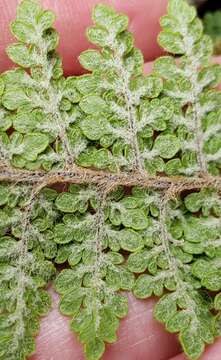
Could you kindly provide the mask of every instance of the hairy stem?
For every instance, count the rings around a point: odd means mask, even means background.
[[[166,225],[166,219],[168,218],[167,213],[167,204],[168,200],[167,198],[167,194],[163,194],[160,206],[160,218],[159,216],[161,235],[162,245],[164,249],[164,253],[167,259],[169,267],[169,271],[173,274],[173,277],[176,283],[176,290],[174,294],[175,298],[179,298],[180,299],[185,298],[187,305],[186,310],[193,315],[194,319],[191,324],[192,327],[196,326],[199,322],[195,314],[196,312],[197,305],[190,296],[189,292],[194,290],[190,283],[187,284],[181,277],[179,274],[181,267],[183,267],[183,264],[179,263],[172,253],[170,249],[171,242],[170,239],[170,235],[168,232]],[[186,264],[187,268],[188,270],[188,266]]]
[[[134,157],[134,162],[132,170],[135,172],[142,172],[143,169],[137,136],[138,129],[137,128],[137,121],[136,108],[133,101],[133,97],[129,86],[130,76],[125,70],[125,66],[123,62],[122,56],[119,52],[118,48],[114,45],[111,44],[111,47],[114,53],[114,58],[115,66],[118,72],[118,74],[123,84],[122,88],[120,92],[123,96],[125,103],[127,111],[127,118],[128,124],[131,134],[131,144]]]
[[[22,233],[21,235],[19,251],[18,255],[19,257],[17,265],[17,289],[15,293],[16,297],[16,307],[14,315],[16,318],[16,327],[14,332],[13,341],[15,346],[18,347],[18,339],[21,340],[25,337],[25,329],[24,318],[26,310],[25,295],[26,288],[27,284],[27,270],[28,260],[28,244],[27,229],[30,223],[30,218],[35,199],[37,186],[35,186],[32,190],[28,200],[26,206],[23,211],[23,215],[21,220],[22,228]]]
[[[96,330],[98,330],[100,324],[99,309],[100,305],[98,299],[98,295],[101,291],[102,281],[100,272],[104,255],[102,249],[102,242],[104,238],[105,220],[104,211],[106,203],[106,194],[104,190],[102,189],[98,189],[98,193],[99,201],[98,199],[99,207],[96,213],[95,226],[96,228],[95,243],[96,259],[94,272],[93,277],[94,289],[93,308],[93,312],[95,316],[96,322],[95,327],[96,325]]]
[[[55,122],[56,128],[60,129],[58,135],[61,141],[63,148],[66,167],[69,165],[73,164],[73,155],[69,143],[66,132],[65,123],[64,119],[61,115],[61,113],[59,109],[59,105],[62,98],[62,94],[56,91],[51,84],[53,65],[55,64],[48,62],[48,52],[46,51],[47,47],[42,37],[40,37],[38,43],[38,47],[42,61],[42,77],[44,80],[42,84],[42,89],[46,90],[49,98],[47,104],[44,109],[46,113],[51,113]]]
[[[203,142],[202,119],[202,115],[200,110],[201,108],[199,100],[199,96],[202,91],[198,84],[198,76],[199,66],[195,60],[195,56],[193,54],[193,45],[192,41],[191,36],[188,35],[188,31],[187,28],[184,32],[184,40],[186,51],[186,55],[188,59],[185,70],[188,78],[191,83],[192,87],[192,93],[191,100],[192,104],[193,116],[195,139],[196,150],[198,166],[201,173],[207,173],[207,165],[206,158],[203,151]]]
[[[30,171],[15,169],[0,164],[0,181],[28,183],[37,183],[41,182],[45,187],[57,183],[78,183],[97,184],[104,185],[108,183],[110,187],[115,187],[119,185],[128,186],[136,186],[147,187],[165,190],[169,188],[172,184],[175,194],[179,193],[184,190],[198,189],[210,186],[214,187],[219,191],[221,191],[221,177],[194,177],[190,178],[182,177],[164,177],[162,176],[150,177],[144,173],[142,174],[136,173],[132,174],[123,172],[115,174],[113,174],[103,171],[99,171],[81,168],[76,166],[73,170],[71,166],[70,169],[60,171],[56,170],[47,173],[43,171]]]

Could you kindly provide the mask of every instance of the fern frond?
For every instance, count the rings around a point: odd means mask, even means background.
[[[2,102],[5,108],[14,112],[9,116],[10,124],[15,130],[8,138],[5,150],[10,155],[12,165],[21,168],[26,168],[32,170],[42,167],[49,171],[54,164],[73,164],[76,150],[72,140],[73,136],[71,128],[71,124],[76,120],[76,109],[74,104],[78,102],[80,98],[79,94],[74,85],[75,81],[74,77],[64,78],[61,61],[55,50],[58,44],[58,33],[52,28],[55,17],[52,12],[41,8],[37,0],[23,0],[18,8],[16,20],[11,25],[12,34],[20,41],[7,47],[7,53],[11,60],[21,67],[7,72],[2,75],[6,88],[2,98]],[[24,70],[28,69],[29,73]]]
[[[159,37],[160,44],[169,52],[180,57],[178,61],[172,56],[164,56],[155,61],[153,74],[147,76],[143,74],[143,55],[134,46],[133,36],[128,30],[128,17],[105,5],[97,5],[93,12],[94,25],[88,29],[87,36],[100,50],[90,49],[80,55],[80,63],[91,73],[77,77],[64,78],[61,61],[56,52],[59,37],[53,28],[54,16],[50,11],[42,9],[37,0],[22,0],[18,7],[16,20],[11,24],[11,30],[19,42],[8,47],[8,55],[19,67],[0,75],[0,360],[24,360],[34,352],[34,335],[38,332],[39,316],[46,314],[50,306],[50,298],[45,289],[55,274],[55,265],[63,264],[53,286],[61,296],[60,311],[71,318],[71,327],[84,345],[85,355],[88,360],[100,360],[105,350],[105,343],[115,342],[120,319],[127,315],[128,305],[124,291],[131,291],[139,298],[147,298],[153,295],[160,297],[154,311],[155,318],[165,324],[167,330],[178,334],[185,353],[190,360],[199,359],[206,344],[211,344],[221,333],[221,307],[220,303],[221,277],[221,200],[220,195],[221,141],[221,94],[216,88],[221,78],[220,66],[208,63],[213,48],[210,38],[203,34],[201,21],[196,17],[196,11],[183,0],[169,0],[168,13],[161,21],[163,30]]]
[[[207,192],[211,194],[210,190],[204,190],[200,193],[193,193],[185,197],[184,202],[172,203],[163,195],[160,200],[155,203],[159,210],[157,216],[153,218],[154,231],[152,231],[152,237],[147,248],[129,256],[127,265],[133,272],[142,273],[147,270],[149,272],[139,276],[134,287],[134,294],[139,298],[146,298],[152,295],[160,296],[161,298],[155,307],[155,318],[164,324],[169,332],[179,332],[179,339],[188,358],[193,359],[198,359],[207,343],[212,343],[216,335],[213,330],[213,323],[214,319],[212,311],[213,305],[212,299],[201,287],[216,291],[220,290],[220,276],[218,268],[219,261],[218,254],[221,248],[220,237],[221,230],[220,225],[220,216],[212,216],[213,205],[216,206],[216,202],[220,203],[220,198],[214,193],[215,202],[207,200],[203,201],[201,196]],[[196,217],[189,211],[198,212],[202,207],[204,211],[204,217]],[[198,259],[198,254],[204,254],[204,259]],[[164,287],[169,292],[164,296]]]
[[[1,200],[0,241],[0,346],[0,359],[9,360],[20,360],[25,358],[35,352],[35,345],[33,337],[39,332],[39,316],[45,315],[49,310],[51,302],[50,297],[44,288],[55,274],[55,269],[52,263],[46,260],[43,254],[38,250],[39,244],[33,245],[30,241],[30,235],[29,228],[31,226],[31,215],[34,204],[34,191],[23,187],[1,184],[0,189]]]
[[[219,116],[220,108],[221,94],[213,88],[220,82],[221,76],[221,67],[217,64],[210,65],[209,60],[213,50],[212,42],[208,35],[203,34],[203,27],[201,22],[196,16],[196,12],[195,8],[188,5],[185,1],[175,0],[170,0],[168,7],[168,15],[161,17],[161,25],[163,29],[158,38],[161,46],[167,51],[175,55],[181,55],[179,59],[179,64],[176,63],[174,58],[166,56],[156,60],[154,68],[155,72],[164,79],[164,94],[176,101],[176,110],[171,122],[171,131],[176,133],[181,143],[181,158],[176,158],[168,161],[165,171],[171,175],[180,174],[193,175],[198,172],[205,173],[209,172],[214,175],[218,175],[220,170],[221,125]]]
[[[128,171],[142,171],[146,170],[151,173],[164,170],[164,159],[172,158],[178,151],[180,147],[178,139],[174,136],[160,135],[154,143],[154,131],[160,132],[166,129],[168,121],[173,115],[173,102],[167,97],[157,99],[162,89],[162,81],[159,77],[151,75],[147,76],[143,75],[143,58],[141,53],[133,44],[133,35],[127,31],[128,20],[126,16],[118,14],[111,8],[104,5],[97,5],[93,12],[94,26],[88,29],[87,34],[89,40],[94,44],[102,48],[102,50],[88,50],[81,54],[79,60],[85,69],[92,71],[92,74],[84,75],[76,80],[76,86],[83,96],[79,104],[85,114],[85,118],[79,125],[83,133],[91,143],[90,148],[79,156],[78,163],[83,166],[92,166],[98,168],[120,169]],[[166,146],[171,142],[170,151]],[[95,150],[98,145],[101,149]]]
[[[126,269],[124,256],[122,251],[133,252],[144,247],[144,240],[139,230],[147,228],[148,224],[147,216],[138,209],[132,213],[130,208],[124,207],[129,197],[125,197],[121,189],[107,194],[105,188],[94,191],[94,189],[71,186],[69,192],[61,193],[57,199],[56,204],[59,210],[64,212],[63,221],[55,226],[55,240],[60,246],[56,261],[62,263],[68,260],[72,270],[67,269],[63,270],[58,277],[55,284],[57,291],[62,294],[60,309],[66,315],[73,316],[71,327],[79,336],[80,341],[85,344],[85,352],[88,359],[99,359],[105,350],[104,342],[111,343],[116,340],[116,331],[119,325],[119,319],[127,315],[127,297],[118,294],[118,290],[131,290],[134,283],[134,275]],[[118,219],[118,224],[113,213],[117,208],[124,208],[122,219]],[[122,220],[123,228],[118,227]],[[125,223],[124,219],[129,219],[129,223]],[[89,210],[91,205],[93,212]]]

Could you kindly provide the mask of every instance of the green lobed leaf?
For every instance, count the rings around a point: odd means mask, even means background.
[[[149,275],[143,274],[145,275],[140,275],[135,284],[133,291],[135,296],[141,299],[144,299],[151,296],[153,294],[154,290],[154,277],[153,277],[150,275]]]
[[[159,135],[155,141],[153,149],[155,151],[161,156],[166,159],[169,159],[173,157],[180,149],[181,145],[179,139],[174,136],[175,135],[171,135],[167,134],[169,135]]]
[[[136,251],[143,247],[143,240],[141,236],[136,232],[130,229],[124,229],[120,231],[118,237],[119,235],[120,246],[121,244],[122,249],[133,252],[134,251]]]
[[[80,105],[81,108],[85,113],[90,115],[90,114],[94,115],[95,114],[101,114],[107,112],[108,110],[107,106],[105,102],[101,97],[95,95],[91,95],[82,99],[79,105]]]
[[[93,116],[91,116],[84,119],[81,123],[81,129],[83,133],[88,139],[93,140],[99,140],[103,136],[111,133],[111,128],[106,119],[101,115]]]
[[[192,22],[196,15],[196,10],[193,6],[189,6],[185,1],[175,0],[170,0],[168,7],[168,14],[183,21],[188,23]]]
[[[193,360],[197,359],[200,357],[204,350],[205,346],[202,339],[196,334],[187,329],[187,330],[180,335],[179,339],[185,352],[190,359]]]
[[[31,67],[33,63],[32,54],[30,50],[25,45],[21,44],[14,44],[7,47],[7,53],[10,59],[15,63],[25,68]]]
[[[37,159],[37,155],[41,153],[46,149],[49,144],[49,141],[48,136],[40,133],[31,133],[33,134],[28,134],[24,136],[22,146],[23,150],[22,151],[22,156],[26,159],[30,161],[33,161]]]
[[[105,350],[105,347],[104,342],[98,339],[94,339],[96,340],[89,341],[85,346],[85,353],[87,357],[88,360],[97,360],[101,358]]]
[[[92,71],[98,69],[100,67],[102,59],[101,55],[98,51],[94,50],[88,50],[80,54],[79,60],[82,66],[86,69]]]
[[[5,107],[9,110],[15,110],[20,107],[23,106],[27,105],[31,102],[30,101],[24,90],[18,87],[14,86],[15,87],[11,86],[10,87],[6,89],[2,98],[2,102]]]
[[[83,296],[82,292],[78,289],[72,289],[65,293],[61,300],[60,305],[60,309],[62,313],[62,314],[72,316],[77,315],[83,300]]]

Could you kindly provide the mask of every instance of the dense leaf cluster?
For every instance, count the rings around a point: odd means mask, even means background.
[[[7,50],[8,56],[19,66],[0,75],[0,360],[24,360],[35,351],[34,336],[39,330],[39,316],[45,315],[50,308],[51,301],[46,289],[51,280],[60,296],[60,311],[71,318],[71,327],[83,344],[86,358],[90,360],[100,360],[105,350],[105,343],[115,343],[120,319],[127,315],[128,308],[127,295],[122,291],[132,291],[137,298],[145,299],[153,295],[160,298],[155,307],[154,314],[156,319],[163,323],[168,331],[179,334],[179,339],[188,358],[194,360],[200,357],[206,344],[211,344],[221,333],[221,207],[220,189],[221,147],[221,94],[216,88],[221,78],[220,67],[209,62],[213,49],[211,39],[203,33],[202,24],[196,16],[196,11],[183,0],[169,0],[168,14],[161,18],[162,31],[159,36],[159,43],[167,52],[180,57],[178,61],[172,55],[163,56],[155,61],[152,74],[143,75],[143,55],[134,46],[133,36],[128,30],[128,17],[105,5],[97,5],[93,12],[94,25],[87,30],[88,39],[98,47],[81,53],[79,60],[88,73],[78,77],[64,77],[60,58],[57,54],[58,35],[53,28],[54,16],[50,11],[42,9],[37,0],[23,0],[18,7],[16,20],[11,24],[11,29],[18,42],[9,46]]]

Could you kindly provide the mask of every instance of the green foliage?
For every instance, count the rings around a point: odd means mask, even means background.
[[[1,214],[0,227],[0,343],[1,347],[0,354],[0,359],[9,360],[24,359],[35,352],[35,345],[33,337],[39,332],[39,316],[46,315],[50,308],[51,301],[49,295],[44,289],[47,284],[55,276],[55,269],[53,264],[47,258],[47,247],[44,229],[38,230],[37,221],[43,220],[42,216],[48,201],[45,196],[44,191],[35,202],[30,204],[31,200],[31,196],[27,191],[27,187],[1,184],[0,189],[1,198],[0,209]],[[51,214],[48,213],[45,221],[49,220]]]
[[[201,210],[204,216],[208,216],[210,214],[211,210],[215,215],[220,216],[221,214],[221,202],[219,196],[211,189],[202,189],[201,191],[197,193],[189,194],[185,199],[185,205],[189,211],[193,212],[193,213],[197,212]]]
[[[56,31],[52,28],[55,16],[50,11],[42,9],[37,1],[23,0],[17,10],[16,20],[11,25],[11,31],[19,42],[9,46],[7,50],[9,58],[21,67],[4,73],[1,80],[5,82],[5,90],[2,96],[1,124],[0,129],[4,131],[11,127],[15,130],[11,135],[5,134],[5,141],[1,145],[3,154],[7,153],[7,161],[18,168],[37,169],[41,167],[49,171],[53,165],[59,166],[65,163],[73,163],[79,148],[72,129],[72,125],[75,121],[77,116],[75,104],[79,101],[80,96],[75,86],[75,79],[71,77],[64,79],[61,61],[55,51],[58,44],[58,36]],[[29,74],[21,68],[29,69]],[[7,110],[14,111],[8,114]]]
[[[202,291],[201,287],[218,292],[221,288],[220,256],[221,246],[220,238],[221,230],[220,215],[213,213],[213,197],[220,204],[220,200],[215,192],[205,189],[200,192],[192,193],[176,204],[162,199],[155,204],[159,206],[158,216],[154,218],[154,228],[157,233],[152,232],[152,241],[148,241],[148,246],[143,250],[129,256],[127,263],[130,270],[137,273],[142,273],[137,279],[133,290],[136,297],[144,299],[153,295],[162,296],[155,307],[154,314],[156,319],[165,324],[168,331],[178,333],[184,351],[189,359],[198,359],[202,353],[206,344],[212,343],[217,335],[213,328],[215,319],[212,312],[213,304],[212,296]],[[200,217],[195,217],[194,212],[202,210],[204,215]],[[215,301],[215,308],[219,308],[219,297]],[[204,254],[200,260],[199,254]],[[167,294],[163,295],[165,287]],[[211,205],[208,200],[210,195]],[[189,227],[193,222],[193,228]]]
[[[56,204],[57,208],[65,213],[60,224],[55,225],[55,240],[59,245],[56,261],[60,263],[68,262],[72,268],[63,270],[56,279],[55,288],[62,296],[60,304],[61,313],[74,317],[70,327],[78,333],[80,341],[85,344],[85,352],[88,359],[99,359],[104,351],[104,342],[113,343],[116,339],[116,331],[119,325],[119,318],[126,316],[127,312],[127,298],[118,294],[117,290],[130,290],[134,283],[134,275],[123,265],[124,256],[118,253],[120,249],[132,252],[144,247],[141,234],[137,231],[125,228],[120,230],[116,225],[111,224],[111,216],[112,206],[116,206],[122,201],[116,201],[114,195],[110,194],[104,202],[99,193],[90,188],[78,187],[73,190],[72,185],[69,192],[63,193],[57,197]],[[93,199],[96,204],[92,213],[88,205]],[[74,205],[79,201],[79,207]],[[129,213],[130,209],[124,210]],[[68,203],[72,205],[67,207]]]
[[[48,313],[51,301],[46,289],[50,281],[54,280],[54,287],[60,295],[60,311],[71,318],[70,328],[77,334],[88,360],[100,360],[105,350],[105,343],[115,343],[121,317],[126,317],[128,310],[126,291],[132,291],[137,298],[144,299],[154,295],[159,298],[154,310],[154,317],[166,326],[167,331],[177,333],[186,356],[192,360],[199,359],[205,347],[221,334],[221,209],[220,186],[221,152],[221,94],[216,88],[221,79],[220,65],[208,63],[213,50],[211,39],[203,33],[202,24],[196,16],[196,11],[183,0],[168,0],[168,14],[161,18],[162,31],[159,36],[159,44],[173,56],[163,56],[155,61],[151,75],[143,75],[143,55],[134,45],[133,35],[128,30],[128,17],[105,5],[97,4],[93,11],[93,26],[87,30],[87,38],[99,48],[84,51],[79,58],[80,63],[90,73],[80,76],[64,77],[60,58],[56,52],[59,37],[53,27],[55,16],[48,10],[43,10],[37,0],[22,0],[18,6],[16,19],[11,25],[11,30],[18,42],[9,46],[6,52],[18,67],[0,75],[0,360],[24,360],[35,352],[34,337],[39,329],[39,317]],[[174,56],[181,56],[177,62]]]
[[[221,53],[221,11],[219,10],[218,10],[212,13],[208,12],[207,12],[204,17],[203,20],[205,33],[209,35],[212,39],[214,44],[214,52],[216,55],[220,55]]]
[[[147,76],[143,75],[143,57],[139,50],[134,47],[132,34],[127,31],[128,20],[126,16],[116,14],[114,10],[104,5],[96,5],[93,14],[94,26],[88,29],[87,34],[90,41],[102,48],[101,51],[95,50],[87,50],[80,55],[79,61],[85,69],[92,71],[90,75],[84,75],[76,80],[76,86],[83,97],[79,105],[86,116],[83,121],[78,124],[83,134],[90,142],[90,150],[80,155],[78,162],[81,166],[91,167],[128,170],[145,169],[152,173],[164,170],[164,159],[171,159],[180,150],[179,141],[174,135],[161,135],[154,141],[154,131],[162,131],[166,129],[168,121],[173,116],[173,103],[168,98],[156,99],[162,91],[162,81],[158,76],[152,75]],[[172,151],[167,149],[169,141],[173,142]],[[98,161],[102,150],[103,160]],[[98,146],[106,149],[97,151]]]
[[[209,65],[209,58],[212,54],[212,43],[209,37],[203,34],[203,28],[200,20],[196,17],[196,13],[195,9],[182,0],[170,0],[168,8],[168,15],[161,18],[161,25],[163,29],[158,38],[161,46],[169,52],[175,55],[182,55],[179,60],[179,64],[176,64],[174,58],[167,56],[162,57],[156,60],[154,66],[155,73],[164,78],[164,95],[174,99],[176,104],[174,114],[170,122],[171,131],[176,134],[181,143],[180,148],[181,152],[179,158],[175,158],[167,162],[165,169],[166,173],[170,175],[182,174],[187,175],[192,175],[197,172],[209,172],[215,175],[219,175],[220,165],[220,150],[221,146],[220,139],[220,93],[213,89],[219,83],[221,74],[220,65]]]

